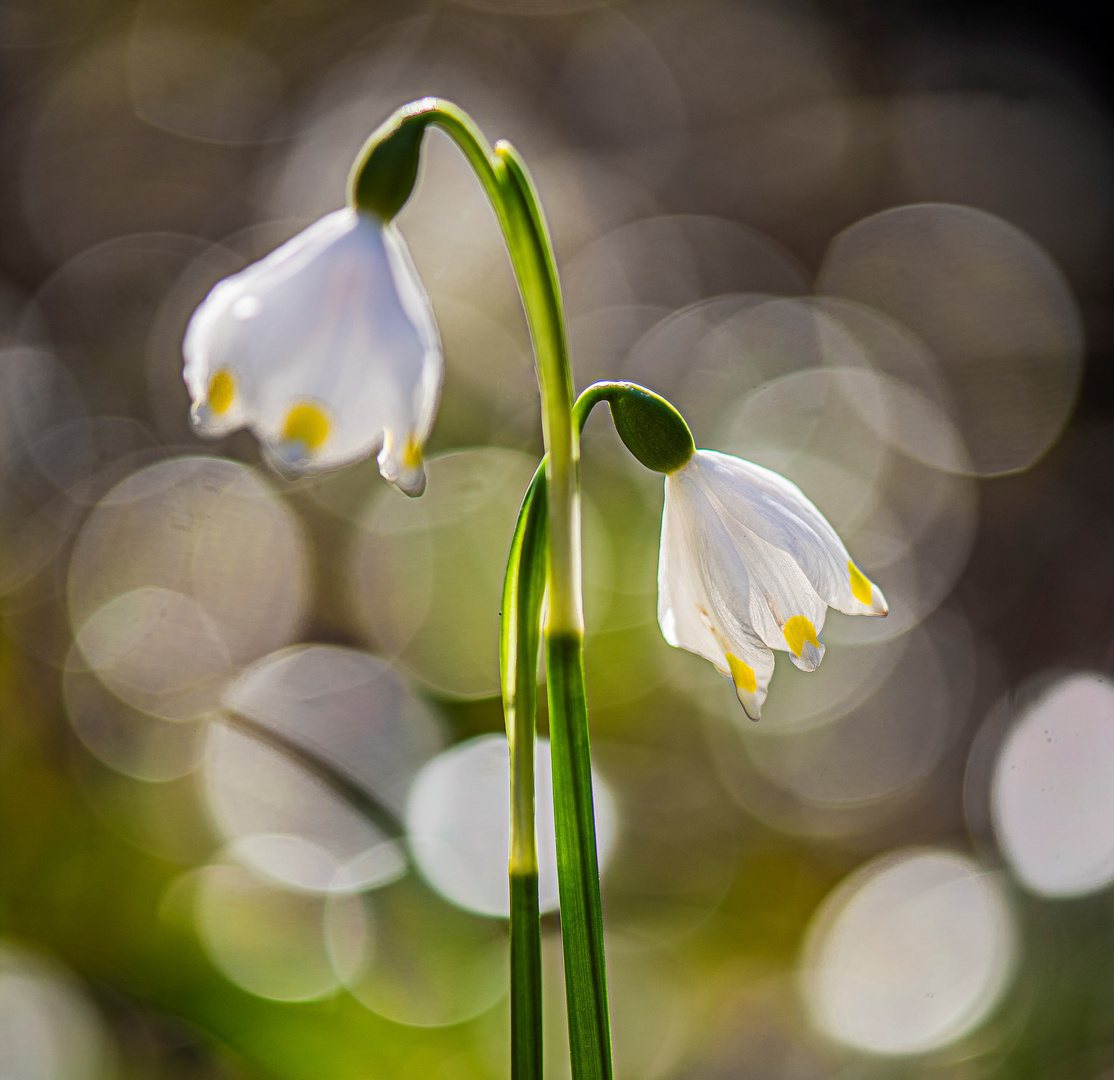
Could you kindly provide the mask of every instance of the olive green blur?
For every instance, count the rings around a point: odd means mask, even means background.
[[[787,476],[820,508],[892,608],[886,620],[827,615],[823,664],[806,675],[779,652],[761,722],[751,725],[713,664],[665,644],[657,619],[658,552],[665,481],[660,468],[684,457],[679,427],[660,457],[598,408],[579,440],[586,697],[600,847],[602,944],[587,901],[565,898],[568,922],[605,947],[614,1080],[1102,1080],[1114,1073],[1114,895],[1101,845],[1114,814],[1089,810],[1048,859],[1053,871],[1091,851],[1087,879],[1041,894],[1002,835],[1011,783],[1032,763],[1064,764],[1024,807],[1110,796],[1105,750],[1044,722],[1004,774],[1002,745],[1059,679],[1081,677],[1089,697],[1065,719],[1103,736],[1114,671],[1114,293],[1114,155],[1102,5],[1032,5],[734,0],[235,0],[5,0],[0,13],[0,1076],[51,1080],[510,1080],[512,978],[541,991],[544,1077],[569,1080],[566,980],[550,835],[539,834],[540,919],[512,925],[431,873],[478,887],[478,866],[508,864],[467,827],[481,794],[439,792],[458,843],[421,868],[407,806],[417,769],[505,732],[499,656],[505,562],[523,495],[545,450],[531,337],[498,221],[468,163],[441,130],[405,126],[365,203],[400,231],[430,296],[445,349],[446,384],[427,448],[428,490],[409,501],[381,481],[374,460],[297,483],[272,473],[248,432],[204,442],[190,428],[180,346],[188,318],[211,288],[349,201],[352,159],[398,105],[431,93],[451,100],[527,162],[549,222],[568,322],[569,400],[600,381],[640,386],[674,404],[699,447],[733,454]],[[323,650],[329,679],[289,678],[289,724],[255,733],[213,721],[222,690],[260,663],[307,645]],[[518,657],[516,692],[535,699],[539,755],[556,751],[545,677]],[[971,868],[922,892],[883,889],[893,868],[928,869]],[[329,751],[333,772],[293,756],[311,744]],[[568,985],[604,994],[596,972],[575,968]],[[602,1046],[597,1010],[573,1023]],[[1020,841],[1053,835],[1047,816]]]

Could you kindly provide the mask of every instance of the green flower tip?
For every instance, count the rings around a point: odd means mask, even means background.
[[[637,384],[622,382],[595,384],[584,392],[577,406],[589,410],[598,400],[608,400],[615,427],[625,445],[639,462],[651,470],[667,474],[677,471],[691,459],[695,451],[693,436],[685,420],[672,404],[657,394]]]
[[[423,135],[438,106],[437,98],[426,98],[412,103],[397,111],[370,136],[355,159],[349,178],[349,204],[360,211],[372,214],[384,222],[390,221],[402,208],[411,195],[417,179]]]

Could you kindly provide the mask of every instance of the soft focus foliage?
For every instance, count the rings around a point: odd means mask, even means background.
[[[676,402],[698,442],[783,473],[817,505],[891,606],[886,620],[828,615],[823,665],[804,674],[782,654],[758,725],[708,663],[663,641],[654,611],[663,481],[633,462],[601,416],[583,440],[587,671],[599,795],[616,1071],[623,1080],[1102,1077],[1114,1070],[1114,512],[1110,280],[1114,145],[1104,91],[1086,65],[1084,28],[1011,22],[1004,6],[969,28],[918,5],[815,5],[768,0],[463,0],[434,6],[346,0],[15,0],[0,6],[3,155],[0,236],[0,1076],[22,1080],[318,1079],[497,1080],[507,1074],[506,922],[500,917],[498,611],[505,544],[542,443],[527,333],[494,220],[466,166],[440,136],[430,136],[416,195],[397,217],[437,314],[446,377],[421,500],[401,499],[371,462],[292,481],[267,469],[246,430],[204,443],[191,430],[180,356],[187,319],[211,288],[343,204],[349,163],[369,131],[401,103],[430,92],[458,100],[491,136],[512,138],[536,175],[562,265],[578,390],[599,378],[635,380]],[[556,914],[544,921],[549,1075],[567,1070]]]

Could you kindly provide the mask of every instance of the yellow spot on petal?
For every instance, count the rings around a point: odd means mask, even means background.
[[[757,688],[757,681],[754,669],[733,654],[727,653],[726,656],[733,682],[737,689],[753,694]]]
[[[419,468],[422,464],[423,455],[422,444],[413,433],[410,433],[407,438],[403,456],[403,463],[404,467],[410,470]]]
[[[849,561],[848,566],[851,589],[854,598],[863,604],[869,606],[872,599],[872,584],[853,563]]]
[[[300,441],[310,450],[315,450],[323,444],[329,433],[330,424],[328,419],[319,407],[309,404],[300,404],[291,409],[287,416],[283,431],[283,440]]]
[[[208,388],[208,401],[209,407],[213,414],[220,415],[225,413],[232,405],[235,395],[235,384],[232,376],[228,371],[217,371],[210,381]]]
[[[805,643],[810,643],[814,648],[819,648],[817,633],[812,623],[804,616],[798,615],[790,618],[785,624],[783,631],[786,642],[795,656],[800,657]]]

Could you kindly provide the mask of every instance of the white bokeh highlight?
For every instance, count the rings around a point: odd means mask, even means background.
[[[441,734],[437,718],[388,664],[364,652],[332,646],[310,645],[280,650],[249,667],[229,688],[222,701],[226,709],[321,761],[376,799],[391,816],[400,819],[410,785],[421,766],[441,748]],[[231,843],[230,856],[278,884],[310,892],[351,892],[383,886],[406,872],[403,844],[331,790],[289,754],[234,726],[215,724],[210,729],[202,775],[208,808],[218,831]]]
[[[216,707],[223,689],[241,667],[299,637],[309,600],[309,557],[299,521],[280,496],[252,470],[229,460],[196,456],[158,462],[130,474],[100,500],[79,533],[69,564],[66,602],[79,655],[106,687],[132,707],[169,720],[190,720]]]
[[[111,1071],[113,1054],[109,1036],[99,1014],[83,990],[69,972],[47,958],[20,945],[0,939],[0,1076],[5,1080],[95,1080]]]
[[[1023,711],[1004,742],[995,767],[991,792],[992,821],[1001,848],[1017,877],[1035,893],[1052,897],[1078,896],[1104,888],[1114,882],[1114,688],[1108,680],[1089,674],[1073,674],[1060,680]]]
[[[407,804],[406,823],[410,846],[417,867],[430,885],[441,895],[464,909],[488,916],[509,917],[508,859],[509,855],[509,755],[506,737],[488,734],[459,744],[431,761],[416,778]],[[559,903],[552,789],[550,743],[539,738],[535,758],[535,817],[539,873],[539,911],[555,911]],[[598,859],[602,874],[616,839],[616,815],[613,797],[597,773],[593,773]]]
[[[987,1018],[1009,985],[1015,964],[1017,935],[1012,913],[998,879],[969,858],[943,850],[912,849],[879,858],[856,872],[825,900],[808,931],[801,971],[802,990],[812,1022],[827,1036],[854,1049],[882,1055],[913,1055],[941,1049],[968,1034]]]
[[[321,999],[337,991],[340,985],[328,952],[324,919],[326,898],[273,886],[238,866],[218,862],[196,871],[194,917],[199,939],[212,964],[231,982],[255,996],[283,1003]]]

